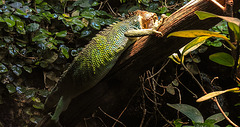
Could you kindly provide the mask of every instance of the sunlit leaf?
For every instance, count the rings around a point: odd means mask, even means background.
[[[183,56],[185,56],[189,53],[201,46],[201,45],[205,43],[205,40],[211,37],[212,36],[201,36],[203,37],[198,37],[196,38],[190,42],[185,46],[184,47],[182,53]]]
[[[34,106],[33,107],[37,109],[43,109],[44,108],[44,104],[42,103],[36,103],[32,105]]]
[[[15,13],[19,15],[25,15],[26,17],[27,14],[21,10],[20,9],[16,9]]]
[[[9,18],[4,18],[4,20],[7,24],[9,27],[13,27],[15,25],[15,21],[14,21]]]
[[[233,88],[221,91],[215,91],[207,94],[203,96],[196,100],[196,102],[201,102],[212,98],[220,95],[224,93],[229,92],[239,91],[239,88],[237,87],[235,88]]]
[[[203,20],[207,18],[217,17],[227,21],[229,26],[232,31],[234,31],[235,34],[239,41],[240,39],[240,31],[239,33],[240,29],[240,19],[232,17],[222,16],[221,16],[207,12],[199,11],[194,12],[196,13],[199,18],[199,19]]]
[[[179,111],[185,115],[190,119],[196,123],[204,123],[204,120],[202,115],[197,108],[194,107],[186,104],[166,104],[169,106]]]
[[[223,38],[225,40],[229,40],[226,36],[222,35],[217,32],[210,31],[206,30],[183,30],[185,31],[180,31],[174,32],[168,35],[168,37],[173,36],[179,37],[192,38],[204,36],[216,37]]]
[[[26,72],[31,73],[32,73],[32,68],[27,66],[23,66],[23,68]]]
[[[224,52],[220,52],[213,54],[209,56],[209,58],[210,60],[215,62],[221,65],[227,66],[230,67],[234,66],[235,63],[233,57],[230,55]]]

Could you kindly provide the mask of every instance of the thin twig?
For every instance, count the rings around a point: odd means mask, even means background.
[[[237,125],[232,121],[231,120],[225,113],[221,107],[216,97],[214,97],[213,100],[217,105],[219,109],[223,115],[226,119],[226,120],[230,121],[228,122],[230,123],[235,127],[240,127]]]
[[[122,122],[115,118],[111,116],[105,112],[99,107],[98,107],[100,111],[104,113],[105,115],[119,123],[125,127],[127,126],[122,123]]]
[[[121,119],[120,118],[126,110],[130,103],[136,95],[140,90],[140,87],[132,96],[123,110],[118,117],[117,120]],[[112,126],[113,127],[116,125],[117,121],[116,120]]]

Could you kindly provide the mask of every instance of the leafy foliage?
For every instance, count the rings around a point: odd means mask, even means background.
[[[7,89],[10,94],[16,94],[23,95],[27,101],[28,99],[34,109],[42,109],[44,98],[49,94],[49,90],[37,89],[44,86],[27,86],[28,83],[25,83],[26,75],[30,75],[35,70],[40,68],[45,71],[49,71],[50,70],[55,72],[62,71],[67,66],[68,58],[70,62],[86,43],[95,33],[103,28],[103,26],[109,25],[116,21],[111,15],[106,12],[93,7],[100,5],[98,0],[92,2],[83,0],[75,1],[57,1],[54,3],[42,0],[31,1],[19,0],[11,0],[2,2],[0,2],[0,35],[1,33],[0,42],[0,80],[2,84]],[[47,73],[47,78],[57,81],[56,76],[55,77]],[[32,115],[31,121],[35,123],[38,118]],[[78,43],[71,43],[73,42],[80,42]]]

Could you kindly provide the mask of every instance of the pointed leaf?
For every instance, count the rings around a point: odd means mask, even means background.
[[[239,88],[237,87],[235,88],[233,88],[221,91],[217,91],[211,92],[203,96],[196,100],[196,102],[201,102],[212,98],[220,95],[224,93],[229,92],[239,91]]]
[[[173,36],[179,37],[192,38],[204,36],[217,37],[222,38],[227,41],[228,40],[230,40],[225,36],[218,33],[219,32],[214,32],[206,30],[183,30],[185,31],[180,31],[174,32],[168,35],[168,37]]]
[[[194,107],[186,104],[166,104],[169,106],[179,111],[185,115],[190,119],[196,123],[204,123],[204,120],[202,115],[197,108]]]
[[[233,57],[230,55],[224,52],[219,52],[214,54],[213,54],[209,56],[209,59],[214,62],[218,63],[218,64],[230,67],[234,66],[235,63]]]
[[[56,33],[56,36],[59,37],[66,37],[67,33],[66,29],[65,31],[61,31]]]
[[[206,121],[211,120],[215,120],[214,124],[219,122],[225,119],[225,118],[222,113],[218,113],[216,114],[215,114],[207,118]],[[230,114],[227,112],[224,113],[228,116]]]
[[[201,45],[205,43],[205,40],[211,37],[212,36],[201,36],[203,37],[199,37],[193,40],[185,46],[182,52],[182,55],[185,55],[183,56],[187,55],[187,54],[201,46]]]
[[[4,18],[4,20],[7,24],[9,27],[13,27],[15,25],[15,21],[14,21],[9,18]]]

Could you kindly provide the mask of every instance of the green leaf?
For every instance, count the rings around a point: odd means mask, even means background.
[[[85,11],[81,13],[81,16],[88,19],[93,19],[93,18],[96,14],[96,12],[94,11]]]
[[[23,73],[22,72],[21,68],[15,65],[14,64],[11,68],[11,69],[15,75],[19,76]]]
[[[232,31],[234,31],[235,35],[239,41],[240,39],[240,32],[239,34],[240,28],[240,19],[231,17],[221,16],[207,12],[199,11],[194,12],[196,13],[200,20],[203,20],[207,18],[217,17],[227,21],[229,26]]]
[[[81,33],[81,34],[80,38],[85,37],[89,35],[90,35],[91,31],[87,30],[83,30]]]
[[[7,88],[9,93],[11,94],[16,92],[16,87],[12,84],[7,84],[6,87]]]
[[[7,23],[8,27],[12,27],[15,26],[15,21],[14,21],[9,18],[4,18],[4,21]]]
[[[33,15],[29,18],[32,20],[37,22],[41,22],[42,18],[41,16]]]
[[[214,120],[215,121],[214,124],[219,122],[225,119],[225,118],[222,113],[219,113],[215,114],[207,118],[206,121],[210,120]],[[228,116],[230,114],[227,112],[224,113]]]
[[[197,108],[194,107],[186,104],[166,104],[169,106],[179,111],[185,115],[190,119],[196,123],[204,123],[204,120],[202,115]]]
[[[48,35],[44,34],[39,34],[33,38],[32,37],[32,41],[35,41],[33,42],[37,41],[41,42],[45,40],[46,38],[47,40]]]
[[[25,91],[25,95],[27,99],[31,98],[35,96],[35,92],[37,92],[33,89],[29,89]]]
[[[95,29],[98,30],[100,30],[101,29],[101,25],[99,21],[100,20],[96,20],[94,19],[92,20],[91,21],[90,26]]]
[[[159,13],[161,14],[166,13],[168,9],[166,8],[168,7],[163,6],[165,7],[160,8],[160,12]]]
[[[0,18],[0,22],[5,22],[5,21],[1,16]]]
[[[27,29],[29,32],[33,32],[37,30],[38,30],[40,25],[37,23],[31,23],[27,25]]]
[[[67,31],[65,30],[66,31],[61,31],[56,33],[56,36],[59,37],[66,37],[67,35]]]
[[[84,27],[84,25],[81,20],[77,19],[73,19],[73,21],[72,22],[82,28]]]
[[[183,52],[182,50],[182,55],[185,56],[190,52],[196,49],[201,46],[201,45],[205,43],[205,40],[211,37],[212,36],[201,36],[203,37],[198,37],[193,40],[185,46],[184,47]]]
[[[227,66],[230,67],[234,66],[235,63],[233,57],[230,55],[224,52],[218,52],[220,53],[216,53],[209,56],[209,58],[210,60],[215,62],[221,65]]]
[[[23,66],[23,68],[26,72],[31,73],[32,73],[32,68],[27,66]]]
[[[68,60],[69,56],[68,49],[69,51],[68,47],[64,46],[66,45],[61,45],[60,48],[63,55],[64,55]]]
[[[15,13],[19,15],[25,15],[26,16],[28,14],[19,9],[16,9]]]
[[[3,64],[1,62],[0,65],[0,73],[4,73],[8,71],[7,67]]]
[[[37,109],[43,109],[44,108],[44,104],[42,103],[36,103],[32,105],[34,106],[33,107]]]
[[[44,1],[42,0],[35,0],[36,4],[39,4]]]
[[[26,32],[24,28],[24,23],[21,21],[16,20],[16,22],[17,32],[21,34],[26,34]]]

